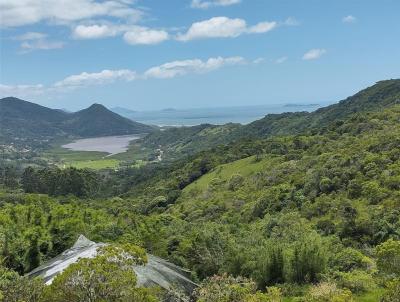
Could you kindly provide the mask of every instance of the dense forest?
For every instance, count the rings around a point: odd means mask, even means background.
[[[169,130],[167,140],[161,143],[171,155],[168,161],[111,171],[29,167],[20,171],[8,166],[2,169],[0,201],[0,301],[158,301],[245,302],[290,301],[330,302],[361,301],[400,302],[400,104],[400,80],[382,82],[336,105],[310,113],[273,115],[244,127],[233,125],[221,127],[202,126],[191,129]],[[135,276],[127,266],[147,262],[144,251],[162,257],[191,270],[193,280],[200,285],[189,299],[178,292],[136,288]],[[26,273],[70,247],[81,233],[92,240],[111,244],[98,257],[88,260],[83,259],[60,274],[50,286],[45,286],[41,280],[22,277]],[[157,132],[142,140],[149,146],[156,143]],[[189,151],[183,157],[182,148]]]

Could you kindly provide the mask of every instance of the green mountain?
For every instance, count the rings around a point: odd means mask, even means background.
[[[310,113],[303,112],[276,114],[270,114],[261,119],[254,122],[239,129],[237,133],[233,133],[233,139],[235,136],[244,137],[252,136],[255,137],[267,137],[273,135],[298,134],[307,131],[319,130],[334,121],[341,121],[353,114],[379,110],[394,104],[400,103],[400,79],[381,81],[372,86],[365,89],[350,97],[335,104],[322,108]]]
[[[339,124],[344,120],[353,114],[380,110],[389,106],[400,103],[400,79],[381,81],[372,86],[361,91],[353,96],[332,105],[317,110],[313,112],[300,112],[276,114],[270,114],[259,120],[243,126],[236,124],[219,126],[207,125],[188,127],[181,129],[171,128],[161,132],[155,132],[149,135],[142,140],[142,146],[151,148],[157,145],[165,152],[165,157],[174,159],[186,155],[191,154],[223,144],[227,144],[235,141],[244,140],[251,138],[264,138],[279,135],[288,135],[301,134],[321,131],[325,127],[335,122]]]
[[[90,107],[69,115],[67,119],[63,123],[62,127],[66,131],[82,137],[88,137],[129,134],[136,134],[149,132],[154,129],[151,127],[125,118],[109,110],[101,104],[92,104]]]
[[[160,148],[163,150],[165,157],[170,160],[176,159],[186,155],[194,154],[198,152],[217,145],[226,143],[227,142],[226,138],[242,126],[238,124],[229,123],[224,125],[218,126],[209,124],[205,124],[189,127],[174,127],[163,130],[155,131],[144,138],[139,142],[141,146],[153,150],[156,148]]]
[[[65,136],[86,137],[145,133],[153,130],[152,127],[129,120],[109,110],[105,107],[98,104],[94,104],[88,108],[74,113],[70,113],[55,109],[48,108],[16,98],[8,97],[0,100],[0,138],[11,140],[49,140],[58,137]]]
[[[339,103],[316,112],[274,115],[247,126],[231,125],[232,129],[218,134],[219,127],[207,125],[167,130],[149,135],[148,143],[175,146],[175,155],[196,145],[201,151],[171,162],[165,161],[111,171],[106,176],[90,170],[49,168],[41,169],[29,168],[18,178],[5,170],[4,185],[10,193],[0,192],[0,217],[3,222],[0,232],[5,247],[1,251],[4,268],[22,273],[27,272],[70,247],[79,233],[102,242],[115,243],[137,243],[152,254],[166,258],[175,264],[189,269],[192,277],[201,286],[196,292],[208,298],[194,297],[194,301],[353,301],[357,302],[396,301],[400,287],[400,126],[399,81],[384,81]],[[217,140],[221,141],[237,132],[235,139],[212,146]],[[284,129],[282,135],[273,135],[280,123]],[[244,138],[248,126],[256,132]],[[22,288],[29,290],[33,287],[23,282]],[[49,288],[56,296],[59,288]],[[54,284],[62,286],[65,278]],[[67,283],[65,293],[72,293]],[[13,283],[6,283],[5,290]]]
[[[19,98],[8,97],[0,100],[0,133],[10,139],[30,137],[34,138],[43,137],[51,137],[65,134],[61,127],[62,122],[67,118],[67,114],[58,110],[51,109],[32,103],[18,99]]]

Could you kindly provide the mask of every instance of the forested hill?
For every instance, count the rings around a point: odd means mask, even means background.
[[[355,113],[360,113],[379,110],[400,102],[400,79],[389,80],[381,81],[336,104],[321,108],[311,113],[304,112],[275,114],[270,114],[263,118],[241,128],[237,132],[232,134],[232,140],[235,136],[244,137],[252,136],[255,137],[265,137],[273,135],[298,134],[306,131],[310,131],[324,127],[334,121],[342,121]]]
[[[62,126],[65,131],[84,137],[92,137],[106,135],[116,135],[127,134],[146,133],[152,131],[152,127],[125,118],[109,110],[101,104],[92,104],[90,107],[69,115],[66,121],[64,121]]]
[[[122,117],[99,104],[95,104],[86,109],[73,113],[69,113],[54,109],[48,108],[16,98],[10,97],[0,99],[0,137],[7,138],[10,140],[17,139],[27,140],[34,139],[51,139],[55,137],[71,135],[81,137],[132,134],[151,132],[153,128],[149,126],[132,121]]]
[[[244,126],[237,124],[229,124],[220,126],[206,125],[194,126],[196,127],[174,128],[168,129],[162,132],[155,132],[143,139],[142,143],[144,147],[152,148],[161,146],[164,152],[165,158],[175,159],[186,155],[191,154],[214,147],[221,144],[226,144],[244,139],[254,138],[252,139],[264,138],[279,135],[290,135],[317,132],[336,121],[339,125],[352,114],[380,110],[400,102],[400,79],[394,80],[389,80],[381,81],[372,86],[361,91],[353,96],[341,101],[336,104],[319,109],[312,113],[304,112],[300,112],[276,114],[270,114],[261,119]]]
[[[333,118],[317,131],[313,128],[303,134],[251,138],[213,147],[178,161],[148,164],[137,168],[128,168],[113,172],[106,179],[94,171],[70,168],[26,169],[18,183],[25,193],[15,194],[0,193],[0,219],[3,223],[0,234],[5,242],[1,251],[5,268],[23,273],[28,271],[71,246],[78,234],[82,233],[101,242],[136,242],[153,254],[164,257],[176,264],[191,270],[193,279],[200,283],[199,294],[210,295],[209,299],[194,297],[194,301],[277,301],[302,302],[395,302],[400,295],[400,105],[396,103],[397,89],[387,94],[383,88],[372,99],[361,95],[330,108],[348,108],[348,112],[356,108],[363,108],[352,114],[341,111],[337,118]],[[197,134],[216,128],[208,127],[198,128]],[[234,299],[238,294],[247,294],[248,299]],[[68,284],[62,279],[57,283],[66,288]],[[50,287],[49,292],[58,293],[58,288]]]

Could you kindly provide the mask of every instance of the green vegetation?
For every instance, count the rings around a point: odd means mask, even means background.
[[[99,104],[94,104],[88,108],[74,113],[68,113],[61,110],[50,109],[45,107],[15,98],[1,98],[0,105],[1,138],[6,138],[13,141],[38,139],[36,140],[60,138],[70,135],[81,137],[89,137],[113,135],[117,135],[152,132],[153,128],[149,126],[132,121],[122,117]]]
[[[134,288],[137,281],[134,271],[131,268],[132,265],[143,265],[147,262],[145,252],[141,249],[131,245],[124,245],[122,246],[107,246],[100,248],[98,257],[91,259],[81,259],[76,263],[70,265],[62,274],[57,276],[50,286],[45,291],[42,300],[50,302],[60,302],[69,301],[73,302],[90,301],[123,301],[156,302],[156,297],[151,295],[150,291]]]
[[[318,133],[322,129],[342,122],[354,114],[368,112],[398,104],[400,99],[400,79],[392,80],[382,81],[336,104],[319,109],[311,113],[305,112],[301,112],[277,114],[269,114],[263,118],[246,125],[242,126],[238,124],[228,124],[220,126],[206,125],[201,125],[193,127],[172,128],[164,131],[157,131],[144,138],[141,143],[143,147],[150,148],[161,148],[165,153],[165,159],[175,159],[200,152],[222,144],[227,144],[237,140],[250,138],[257,139],[280,135],[294,135]]]
[[[98,170],[111,168],[112,169],[118,168],[118,166],[120,162],[118,160],[112,159],[104,159],[100,160],[92,160],[82,161],[72,162],[68,163],[68,166],[73,167],[80,169],[85,169],[85,168]]]
[[[99,170],[99,169],[114,168],[118,167],[119,161],[108,158],[106,160],[107,153],[102,152],[88,151],[74,151],[70,150],[60,147],[55,147],[43,153],[43,157],[47,158],[49,162],[56,164],[59,168],[73,167],[81,169],[87,168]]]
[[[277,301],[325,301],[329,302],[366,301],[398,301],[400,270],[400,105],[396,104],[400,96],[399,80],[381,82],[337,105],[309,114],[304,113],[276,115],[271,125],[262,120],[250,126],[256,136],[244,138],[240,134],[233,140],[214,144],[214,140],[200,139],[198,133],[219,131],[216,127],[200,126],[196,129],[171,130],[172,142],[164,142],[163,148],[170,146],[169,160],[136,167],[127,166],[115,171],[98,171],[73,169],[29,168],[21,176],[17,173],[2,183],[6,192],[0,195],[0,252],[4,275],[19,279],[13,271],[21,274],[70,247],[77,235],[82,233],[93,240],[112,243],[116,245],[131,243],[192,271],[192,278],[200,284],[193,296],[194,301],[248,302]],[[94,260],[81,262],[59,277],[63,282],[78,272],[91,271],[95,275],[110,264]],[[126,293],[138,291],[125,288],[124,280],[133,280],[134,276],[120,276],[120,284],[104,271],[104,277]],[[155,293],[138,290],[147,299],[163,300]],[[189,151],[198,141],[208,146],[198,152]],[[235,132],[246,133],[244,125],[224,136],[224,140]],[[283,133],[271,135],[284,122]],[[303,131],[296,126],[307,122]],[[0,291],[8,287],[0,282]],[[193,142],[186,141],[192,134]]]
[[[56,165],[61,168],[74,167],[74,168],[83,169],[87,168],[96,170],[107,169],[116,169],[120,166],[141,166],[144,162],[143,158],[146,160],[150,158],[150,154],[141,151],[133,146],[130,147],[128,151],[110,156],[106,152],[88,151],[74,151],[57,146],[59,147],[54,147],[42,153],[43,158],[46,158],[48,162]],[[58,142],[57,145],[64,144],[64,142]]]

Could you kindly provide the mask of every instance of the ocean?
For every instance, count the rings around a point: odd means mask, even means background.
[[[115,112],[132,120],[146,124],[161,126],[191,126],[208,123],[218,125],[229,123],[234,123],[247,124],[263,117],[268,114],[277,113],[303,111],[311,112],[321,107],[319,104],[288,104],[284,105],[269,105],[228,107],[206,108],[178,109],[167,109],[156,111],[133,111],[123,108],[116,108],[110,109]]]

